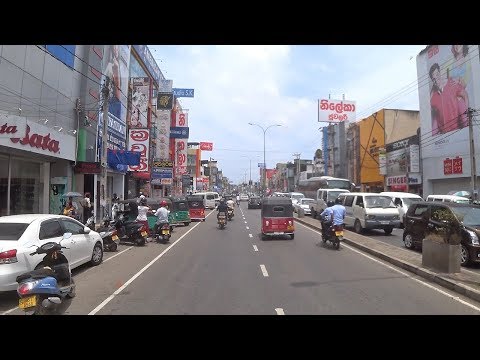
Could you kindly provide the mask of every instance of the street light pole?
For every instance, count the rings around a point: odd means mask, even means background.
[[[266,158],[265,141],[266,133],[269,128],[276,126],[283,126],[280,124],[272,124],[265,128],[258,124],[249,122],[248,124],[250,125],[257,126],[261,128],[263,132],[263,159],[263,168],[262,175],[263,173],[262,182],[262,192],[263,196],[265,194],[266,186]]]

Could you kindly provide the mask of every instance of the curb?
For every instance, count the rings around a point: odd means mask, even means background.
[[[455,292],[456,292],[469,298],[480,302],[480,291],[469,287],[457,281],[445,277],[429,270],[396,258],[374,249],[369,248],[363,245],[348,239],[344,237],[344,242],[352,246],[390,263],[396,266],[406,270],[427,279]],[[311,224],[299,218],[295,218],[295,220],[304,225],[317,231],[321,231],[320,227]]]

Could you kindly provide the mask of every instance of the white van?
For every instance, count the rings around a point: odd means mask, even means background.
[[[343,193],[338,196],[341,200],[346,210],[345,225],[354,227],[355,232],[360,233],[365,229],[383,229],[387,235],[392,233],[393,228],[400,228],[400,221],[399,210],[394,204],[391,197],[377,193],[371,193],[353,192],[351,193]]]
[[[464,203],[469,204],[470,202],[471,201],[467,198],[453,195],[431,195],[427,196],[426,201],[434,201],[445,202]]]
[[[206,209],[214,209],[217,205],[220,199],[219,193],[215,192],[198,192],[194,194],[196,195],[203,196],[204,200],[204,205]]]
[[[327,206],[327,201],[335,201],[339,194],[345,193],[350,191],[343,189],[339,189],[331,188],[333,189],[326,188],[328,189],[319,189],[316,191],[316,195],[314,203],[310,205],[310,210],[313,218],[316,218]]]
[[[300,199],[305,198],[305,195],[303,193],[295,192],[291,192],[287,195],[291,198],[292,202],[292,206],[293,205],[299,201]]]
[[[403,228],[404,226],[403,222],[403,218],[412,202],[419,201],[423,201],[423,199],[420,195],[404,192],[382,192],[379,194],[383,195],[390,196],[397,207],[399,211],[400,221],[400,227]]]

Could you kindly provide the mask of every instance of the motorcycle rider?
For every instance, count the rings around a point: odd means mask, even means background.
[[[147,212],[148,213],[150,209],[147,205],[147,201],[146,198],[144,198],[140,200],[140,204],[138,207],[138,214],[136,219],[136,223],[137,222],[143,223],[148,232],[149,225],[148,224]]]
[[[345,224],[344,223],[344,219],[346,214],[346,210],[344,206],[342,204],[342,199],[336,197],[335,204],[331,209],[332,211],[332,217],[333,227],[341,225]]]
[[[324,209],[320,215],[322,230],[322,238],[325,239],[327,238],[327,230],[331,228],[330,227],[332,224],[332,217],[333,213],[332,208],[335,204],[335,202],[331,200],[330,199],[327,203],[327,207]]]
[[[158,218],[154,227],[154,234],[157,234],[164,224],[168,224],[169,223],[168,218],[169,212],[167,209],[167,202],[163,199],[160,203],[160,208],[155,212],[155,216]]]
[[[240,196],[238,193],[236,196],[236,203],[238,207],[240,204]]]
[[[217,222],[218,220],[218,214],[222,212],[226,215],[228,208],[227,204],[226,203],[224,198],[222,197],[220,201],[218,206],[217,207]]]
[[[232,218],[234,215],[234,209],[235,203],[231,197],[226,201],[228,202],[226,202],[228,209],[232,211]]]

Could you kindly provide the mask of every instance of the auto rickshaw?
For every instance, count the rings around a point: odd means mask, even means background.
[[[262,199],[261,212],[261,222],[262,240],[265,240],[267,237],[283,235],[289,235],[291,239],[294,239],[294,227],[293,206],[290,198],[284,197],[270,197]]]
[[[189,209],[189,215],[191,220],[205,221],[205,205],[203,200],[203,196],[195,195],[188,195],[187,198]]]
[[[191,220],[189,213],[189,207],[188,202],[186,197],[182,196],[180,197],[169,197],[171,202],[171,206],[169,206],[170,213],[169,220],[173,226],[177,226],[181,224],[187,226],[190,224]]]

